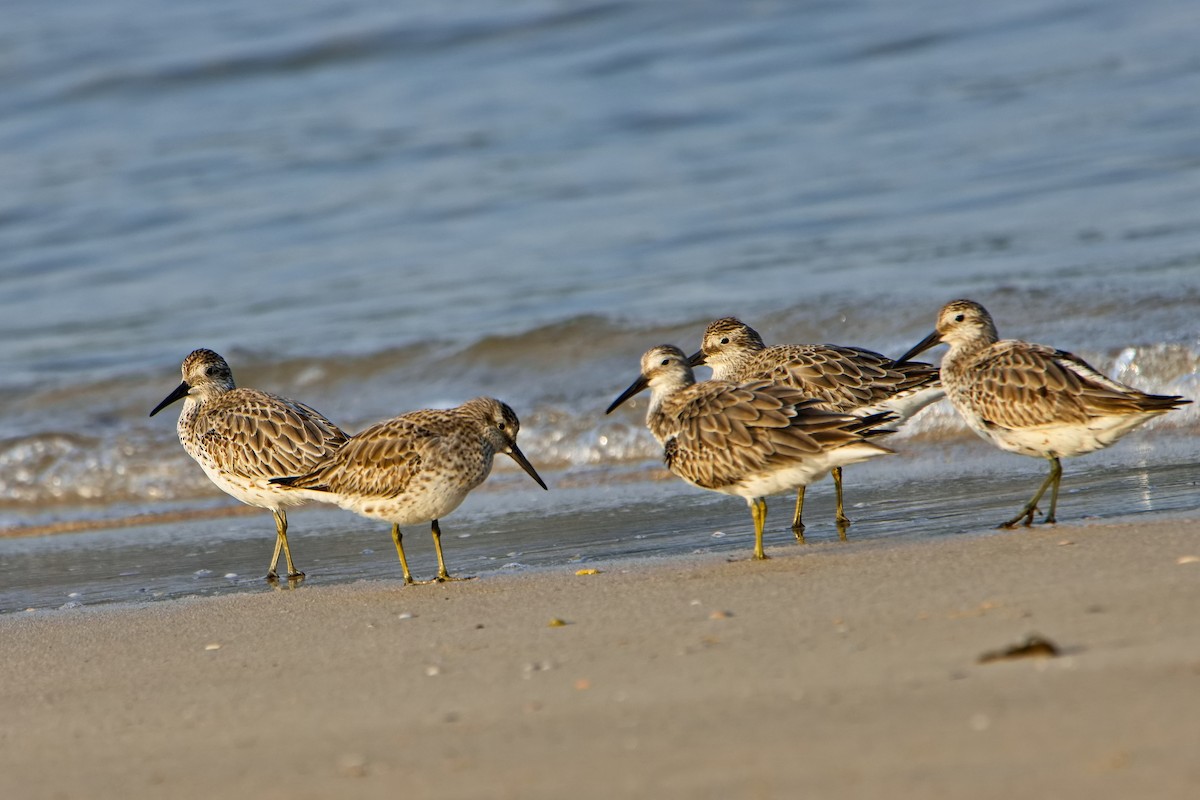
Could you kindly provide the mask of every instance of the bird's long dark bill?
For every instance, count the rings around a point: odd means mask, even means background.
[[[548,490],[548,488],[535,469],[520,450],[514,442],[507,453],[539,484],[544,490]]]
[[[631,397],[637,394],[648,386],[648,381],[645,376],[639,376],[623,393],[610,404],[605,413],[609,414]]]
[[[702,351],[698,351],[689,357],[688,362],[690,367],[694,367],[706,364],[706,354]]]
[[[191,388],[186,381],[178,386],[150,412],[149,416],[152,417],[164,408],[184,397],[188,394]]]
[[[917,355],[941,343],[942,339],[940,333],[935,330],[927,336],[920,342],[895,361],[899,363],[908,361]]]

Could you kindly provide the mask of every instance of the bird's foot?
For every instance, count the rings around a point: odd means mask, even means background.
[[[294,573],[286,576],[286,589],[294,589],[301,585],[305,577],[304,573]],[[284,583],[276,572],[270,572],[264,579],[271,587],[277,590],[281,590],[285,588]]]
[[[476,576],[452,576],[447,573],[440,573],[432,582],[438,583],[462,581],[474,580]]]
[[[836,517],[836,527],[838,534],[839,540],[844,542],[848,541],[847,530],[851,523],[849,519],[843,516]]]
[[[1011,529],[1015,527],[1019,524],[1023,524],[1026,528],[1032,525],[1034,516],[1037,511],[1036,506],[1025,508],[1015,517],[997,526],[1002,529]]]

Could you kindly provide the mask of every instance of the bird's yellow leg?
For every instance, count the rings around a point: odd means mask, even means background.
[[[1051,492],[1051,499],[1049,511],[1044,521],[1045,523],[1052,524],[1056,523],[1056,509],[1062,473],[1061,461],[1056,457],[1051,457],[1051,477],[1053,481]]]
[[[435,547],[438,563],[438,574],[436,580],[440,582],[466,580],[470,580],[474,576],[462,577],[456,577],[449,575],[445,565],[440,541],[441,537],[441,532],[438,520],[434,519],[431,525],[431,532]]]
[[[843,492],[842,467],[835,467],[831,473],[835,485],[836,501],[836,522],[840,539],[846,540],[846,528],[851,524],[851,520],[845,515],[844,509]]]
[[[413,578],[409,568],[402,544],[403,535],[399,528],[398,524],[393,523],[392,528],[392,536],[402,568],[403,578],[405,585],[412,585],[418,583]]]
[[[1039,502],[1047,489],[1053,485],[1051,512],[1045,521],[1049,523],[1055,523],[1054,510],[1057,500],[1058,482],[1061,477],[1061,464],[1055,456],[1048,459],[1051,463],[1051,471],[1031,500],[1024,506],[1018,515],[999,526],[1003,528],[1010,528],[1014,527],[1023,520],[1026,527],[1031,526]]]
[[[750,502],[752,517],[755,529],[755,537],[754,558],[761,560],[767,559],[763,546],[763,535],[767,513],[767,505],[764,498],[754,498]]]
[[[804,535],[805,527],[802,521],[802,513],[806,487],[802,485],[797,490],[797,496],[793,521],[792,528],[794,535],[798,542],[805,543]]]
[[[280,553],[284,554],[288,570],[287,577],[292,580],[304,577],[304,573],[296,569],[293,562],[287,537],[287,522],[286,513],[282,510],[272,511],[276,523],[277,531],[277,539],[271,563],[266,577],[269,581],[278,579],[277,566]]]
[[[268,572],[265,577],[267,581],[278,581],[278,576],[276,569],[279,558],[282,548],[282,538],[278,535],[279,523],[278,518],[276,518],[277,530],[277,537],[271,562],[269,566]]]

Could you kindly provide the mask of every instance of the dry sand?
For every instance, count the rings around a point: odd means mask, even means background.
[[[95,610],[33,612],[0,618],[3,676],[0,727],[0,798],[416,797],[553,798],[843,798],[1200,798],[1200,559],[1200,522],[1183,521],[1128,525],[1081,524],[926,542],[774,547],[768,563],[719,558],[609,564],[594,576],[560,572],[416,587],[374,582]],[[978,663],[980,655],[1018,642],[1035,631],[1059,645],[1061,656]]]

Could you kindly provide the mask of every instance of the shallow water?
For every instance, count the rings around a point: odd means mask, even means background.
[[[278,590],[361,580],[385,580],[400,586],[401,572],[386,524],[362,520],[340,512],[314,509],[291,513],[289,537],[297,565],[309,575],[301,583],[269,585],[263,578],[275,534],[269,514],[72,534],[0,540],[0,563],[7,577],[0,591],[0,612]],[[677,481],[603,489],[477,491],[458,511],[442,521],[443,547],[451,575],[483,577],[540,570],[620,569],[626,560],[708,553],[736,559],[750,558],[754,534],[744,501],[693,489]],[[804,544],[796,543],[791,530],[791,498],[773,498],[765,539],[768,554],[782,555],[801,549],[868,546],[883,541],[994,533],[996,525],[1014,514],[1042,480],[1029,461],[1019,478],[968,469],[949,481],[945,476],[898,480],[897,473],[863,467],[847,471],[848,513],[853,521],[842,543],[834,528],[831,484],[829,480],[808,489]],[[1088,525],[1097,521],[1176,518],[1195,512],[1197,481],[1193,464],[1096,465],[1081,461],[1067,467],[1056,528],[1066,544],[1088,537]],[[406,553],[417,580],[432,578],[437,568],[426,526],[412,526],[404,537]],[[1022,536],[1021,528],[997,535]],[[414,587],[405,591],[430,591],[432,587]]]
[[[0,456],[0,529],[228,506],[179,447],[169,415],[145,416],[178,381],[178,363],[195,346],[226,355],[240,383],[303,399],[352,430],[409,408],[452,404],[483,392],[505,398],[522,416],[521,448],[557,488],[543,497],[507,467],[446,523],[448,557],[463,551],[464,568],[485,572],[502,549],[450,538],[459,526],[494,526],[536,565],[551,565],[572,549],[530,523],[548,513],[582,536],[571,556],[686,552],[709,543],[681,510],[698,505],[740,542],[748,521],[742,503],[652,479],[658,452],[640,422],[641,404],[607,418],[602,410],[634,376],[641,351],[666,340],[692,350],[710,318],[736,313],[773,341],[833,341],[898,354],[927,332],[942,301],[968,295],[990,307],[1003,334],[1053,343],[1146,390],[1200,397],[1200,107],[1200,65],[1193,42],[1200,9],[1188,2],[1015,2],[977,8],[942,0],[912,3],[695,3],[688,6],[634,2],[409,3],[399,7],[352,1],[175,4],[157,0],[17,4],[0,33]],[[256,576],[270,542],[266,515],[0,541],[4,609],[55,604],[74,590],[87,602],[228,589],[191,573],[177,550],[204,545],[214,575]],[[963,469],[990,475],[943,527],[882,522],[889,536],[935,535],[979,528],[974,510],[1016,508],[1036,485],[1042,466],[976,444],[944,404],[924,413],[895,441],[905,457],[856,468],[850,501],[869,503],[852,534],[870,540],[872,510],[903,507],[906,520],[919,519]],[[1106,452],[1066,464],[1068,488],[1090,493],[1086,512],[1104,516],[1195,508],[1184,474],[1197,459],[1197,407],[1188,406]],[[326,580],[391,575],[387,531],[336,511],[297,514],[303,566]],[[1142,470],[1152,477],[1148,496],[1122,484],[1102,493],[1085,486]],[[70,590],[74,561],[99,568]]]

